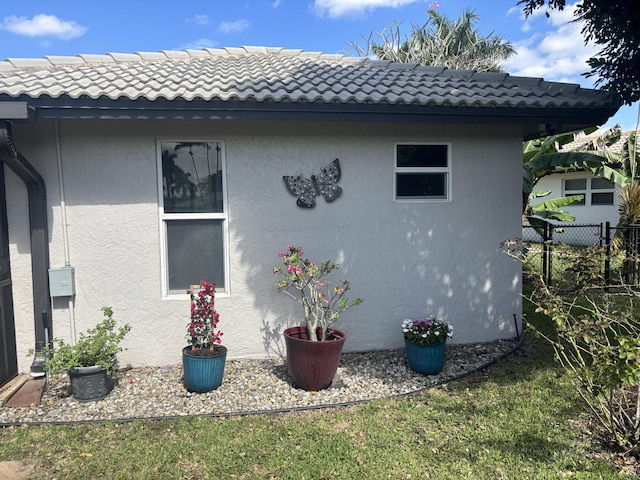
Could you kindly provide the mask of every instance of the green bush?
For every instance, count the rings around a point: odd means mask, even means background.
[[[552,291],[540,282],[535,287],[531,298],[540,311],[552,318],[555,325],[555,335],[541,335],[553,345],[556,358],[570,375],[578,392],[585,401],[599,423],[613,443],[629,452],[640,453],[640,322],[634,316],[634,302],[640,294],[629,289],[627,294],[614,296],[598,291],[581,289],[570,296],[563,296]]]
[[[120,344],[131,329],[130,325],[126,324],[116,330],[116,323],[113,317],[113,310],[109,307],[102,307],[104,319],[94,327],[81,334],[79,339],[75,345],[68,344],[60,339],[54,339],[54,348],[47,347],[42,350],[48,356],[45,365],[52,373],[65,372],[75,367],[85,367],[99,365],[110,373],[114,366],[114,356],[123,350]]]
[[[601,249],[594,247],[576,250],[567,269],[574,277],[572,294],[562,294],[546,285],[540,275],[533,275],[530,284],[531,293],[528,299],[543,313],[553,320],[555,330],[551,332],[536,332],[553,346],[556,358],[570,376],[579,394],[587,404],[602,429],[612,442],[626,451],[636,454],[640,454],[640,320],[634,316],[634,302],[638,301],[640,293],[631,288],[625,288],[622,294],[608,293],[606,289],[593,288],[594,280],[599,278],[601,255]],[[526,248],[520,238],[501,242],[500,250],[515,260],[523,262],[526,257]],[[535,331],[535,327],[529,323],[530,328]]]

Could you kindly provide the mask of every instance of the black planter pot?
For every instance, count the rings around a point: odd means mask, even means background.
[[[102,400],[110,393],[113,388],[113,382],[112,375],[105,370],[99,365],[86,367],[74,367],[68,372],[74,397],[81,402],[86,402]]]
[[[344,343],[347,335],[338,330],[329,329],[327,341],[311,341],[307,339],[307,330],[305,326],[287,328],[284,333],[287,356],[288,371],[296,386],[307,391],[316,391],[324,389],[330,386],[338,368]]]

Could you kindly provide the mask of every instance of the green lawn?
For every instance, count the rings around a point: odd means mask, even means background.
[[[35,464],[34,479],[206,479],[211,478],[264,479],[461,479],[537,479],[568,478],[591,479],[624,478],[610,463],[611,455],[602,449],[584,430],[584,409],[568,380],[553,362],[552,349],[540,340],[528,334],[521,350],[481,372],[424,394],[381,400],[353,407],[298,413],[226,418],[189,418],[159,421],[10,428],[0,431],[0,460],[27,460]]]

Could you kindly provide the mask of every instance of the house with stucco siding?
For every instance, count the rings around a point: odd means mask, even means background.
[[[614,227],[620,218],[618,209],[621,203],[619,196],[621,186],[606,179],[592,175],[590,171],[582,170],[575,171],[565,171],[548,175],[539,180],[536,189],[551,192],[548,196],[541,199],[565,197],[572,195],[583,195],[582,201],[562,208],[575,217],[575,224],[604,224],[608,222]],[[598,145],[598,139],[607,133],[599,130],[588,134],[582,132],[577,134],[574,141],[561,146],[560,152],[568,152],[574,150],[589,150],[593,149],[606,151],[612,154],[622,155],[622,150],[626,148],[632,131],[620,131],[618,140],[609,145]],[[621,168],[618,161],[613,163],[612,167],[617,169]]]
[[[607,94],[573,85],[495,73],[482,73],[276,48],[235,48],[15,59],[0,61],[0,265],[3,363],[2,380],[34,367],[26,352],[56,337],[71,341],[101,319],[100,306],[111,306],[118,321],[132,326],[119,359],[126,366],[178,364],[189,315],[188,287],[204,277],[217,283],[216,304],[230,358],[262,358],[283,353],[282,330],[301,321],[298,306],[276,290],[272,268],[288,244],[303,247],[308,257],[340,263],[335,280],[349,279],[352,295],[365,301],[345,314],[338,325],[347,335],[345,350],[359,351],[402,347],[401,320],[435,314],[454,325],[456,343],[481,342],[515,336],[521,320],[521,266],[496,251],[500,241],[521,234],[521,141],[598,124],[613,116],[619,105]]]

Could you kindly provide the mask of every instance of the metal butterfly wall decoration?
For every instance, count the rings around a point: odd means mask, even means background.
[[[330,203],[337,199],[342,194],[342,188],[335,184],[340,180],[341,174],[339,159],[336,158],[333,162],[321,169],[318,175],[311,175],[311,179],[300,175],[296,176],[283,176],[287,190],[293,195],[298,197],[296,203],[299,207],[306,208],[313,208],[316,204],[315,197],[320,195],[324,196],[325,200]]]

